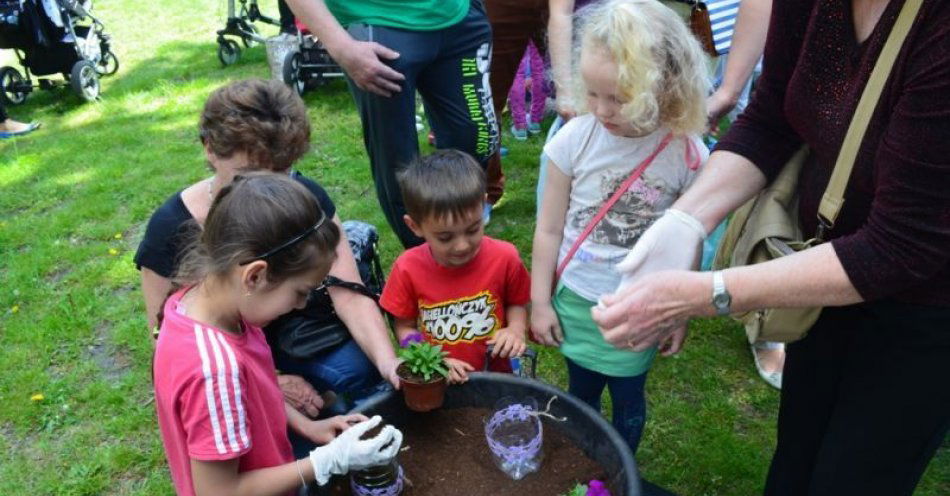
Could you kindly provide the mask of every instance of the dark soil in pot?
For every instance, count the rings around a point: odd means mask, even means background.
[[[543,460],[540,469],[519,481],[510,480],[495,464],[484,436],[485,419],[491,415],[490,410],[477,408],[439,409],[430,413],[414,415],[401,427],[404,437],[403,448],[398,457],[407,478],[407,488],[402,494],[408,496],[558,496],[568,492],[578,483],[586,483],[591,479],[606,479],[605,470],[559,432],[550,419],[544,418]],[[336,487],[333,495],[349,494],[348,487]]]

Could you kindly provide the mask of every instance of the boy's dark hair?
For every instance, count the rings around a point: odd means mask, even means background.
[[[473,157],[459,150],[445,149],[417,159],[397,175],[407,213],[415,222],[420,223],[431,217],[441,218],[445,216],[460,217],[476,206],[480,206],[485,202],[486,186],[485,171]]]
[[[195,284],[209,276],[223,275],[236,266],[260,259],[268,263],[267,278],[269,283],[278,284],[288,278],[319,266],[328,269],[335,259],[335,250],[340,240],[340,233],[335,223],[325,215],[314,196],[304,187],[286,175],[266,172],[254,172],[241,176],[236,176],[231,184],[223,188],[214,200],[202,230],[192,242],[178,268],[174,281],[179,285]],[[302,235],[298,241],[287,244]]]
[[[230,158],[235,152],[246,152],[249,163],[274,172],[285,171],[309,149],[310,125],[305,105],[299,96],[284,83],[273,80],[250,79],[231,83],[212,92],[205,104],[199,121],[199,135],[202,142],[216,155],[222,158]]]

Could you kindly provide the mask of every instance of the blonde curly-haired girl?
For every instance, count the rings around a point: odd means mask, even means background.
[[[543,150],[550,159],[533,249],[531,330],[536,340],[548,345],[559,346],[567,361],[570,392],[599,410],[601,393],[607,385],[613,400],[613,423],[636,452],[645,419],[644,382],[657,349],[640,352],[618,349],[605,342],[589,312],[601,295],[615,292],[622,278],[616,269],[644,230],[666,210],[693,179],[708,155],[699,137],[706,123],[705,104],[708,82],[702,50],[677,14],[656,0],[607,0],[579,10],[574,67],[579,116],[569,121]],[[641,176],[631,183],[570,257],[571,248],[603,206],[642,163],[648,163]],[[665,355],[677,352],[684,336],[678,332],[662,346]],[[555,269],[569,259],[558,279]]]

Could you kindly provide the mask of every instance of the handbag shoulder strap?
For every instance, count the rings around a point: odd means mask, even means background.
[[[652,153],[645,158],[632,172],[630,176],[626,179],[601,208],[582,232],[575,241],[566,255],[556,270],[554,281],[554,286],[581,245],[591,233],[596,225],[604,218],[609,210],[641,175],[650,164],[666,147],[672,139],[672,133],[668,133],[657,146]]]
[[[345,288],[363,295],[372,299],[378,303],[379,301],[379,296],[364,285],[360,283],[345,281],[333,276],[328,275],[323,284],[326,287],[338,287]]]
[[[826,231],[832,228],[843,206],[845,190],[850,178],[856,157],[871,118],[897,56],[924,0],[906,0],[876,62],[850,123],[829,182],[820,203],[818,216],[819,228],[817,237],[821,239]]]

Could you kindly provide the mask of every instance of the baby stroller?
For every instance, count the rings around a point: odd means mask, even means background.
[[[87,101],[98,99],[100,91],[99,76],[114,74],[118,69],[118,59],[112,51],[102,23],[90,14],[91,0],[0,0],[0,48],[13,48],[24,71],[22,75],[16,68],[8,66],[0,68],[0,97],[7,104],[21,104],[34,88],[48,89],[69,84],[77,95]],[[32,76],[47,76],[61,73],[64,79],[38,78],[38,84],[34,85]]]
[[[235,9],[235,0],[228,0],[228,16],[225,28],[216,32],[217,36],[218,49],[217,53],[220,61],[224,66],[234,64],[240,58],[241,48],[236,41],[224,36],[233,36],[239,38],[245,47],[249,47],[254,42],[263,43],[265,39],[260,36],[258,29],[253,23],[259,21],[277,26],[281,24],[276,20],[262,14],[258,6],[257,0],[238,0],[240,4],[240,10]]]
[[[290,51],[284,57],[282,65],[282,78],[284,82],[296,91],[299,95],[303,95],[307,90],[312,89],[327,83],[329,79],[343,77],[345,74],[341,67],[333,60],[321,42],[301,23],[297,20],[298,35],[297,50]]]

